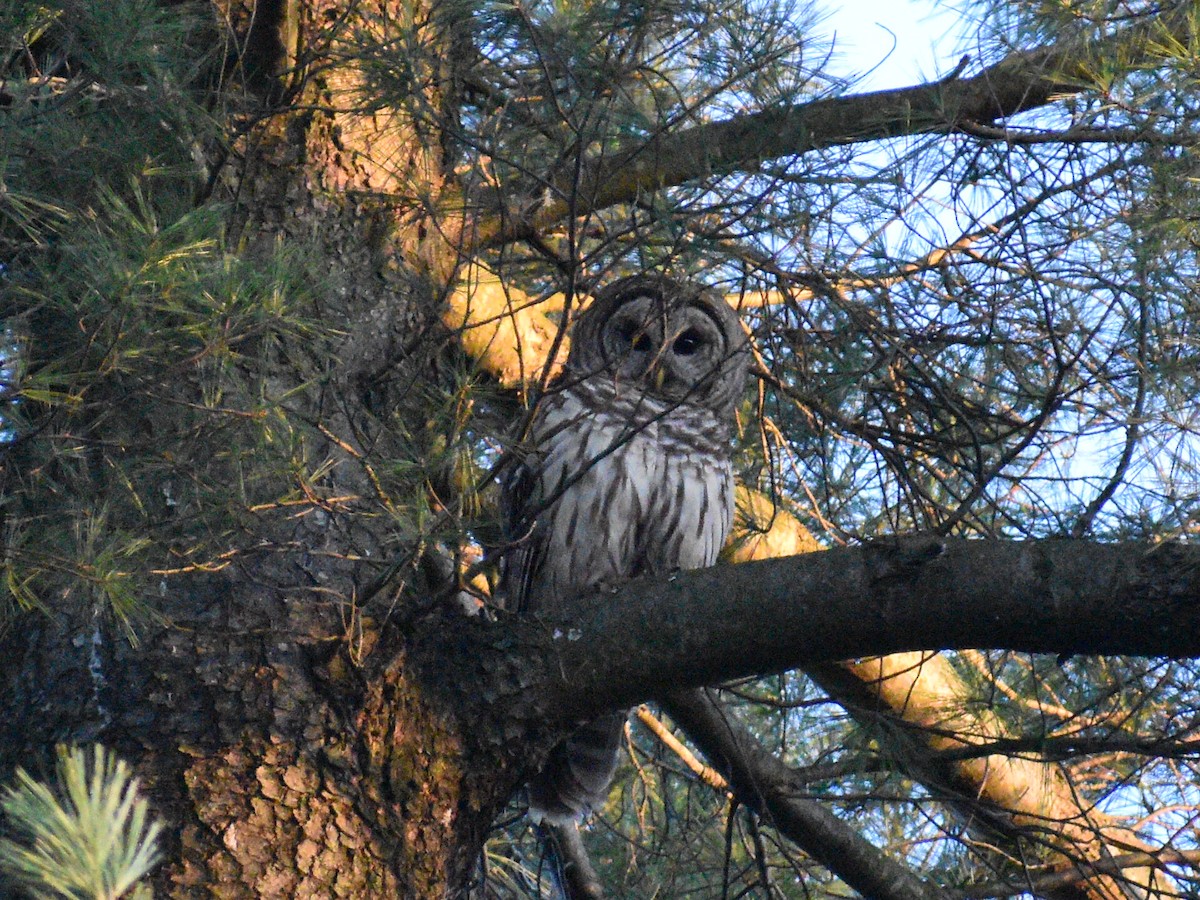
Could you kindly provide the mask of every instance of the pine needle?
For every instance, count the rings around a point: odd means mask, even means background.
[[[4,789],[0,804],[14,838],[0,840],[0,873],[31,897],[79,900],[117,900],[127,894],[159,861],[155,842],[163,826],[150,818],[148,804],[138,796],[138,782],[124,762],[97,744],[90,752],[78,747],[58,749],[57,784],[53,789],[18,768],[14,785]]]

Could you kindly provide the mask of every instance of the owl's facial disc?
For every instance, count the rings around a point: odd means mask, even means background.
[[[671,400],[681,400],[690,397],[698,401],[719,371],[724,351],[724,340],[719,326],[705,310],[690,306],[673,315],[662,346],[653,366],[653,380],[658,394]]]
[[[610,365],[619,377],[631,380],[641,379],[648,373],[662,349],[663,317],[660,300],[649,296],[639,296],[622,305],[604,330],[604,351]]]
[[[604,332],[604,350],[610,369],[619,380],[641,384],[651,395],[674,401],[691,400],[700,401],[720,369],[725,350],[725,343],[721,325],[705,307],[688,304],[665,304],[660,297],[641,295],[631,299],[617,309]]]

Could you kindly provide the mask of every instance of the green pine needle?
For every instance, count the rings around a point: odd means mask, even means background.
[[[15,839],[0,840],[0,873],[34,898],[70,898],[74,900],[117,900],[131,890],[159,862],[155,844],[162,825],[150,819],[148,804],[137,796],[138,783],[126,764],[97,744],[90,753],[81,748],[59,748],[57,790],[39,782],[22,769],[16,771],[16,785],[4,789],[0,804]]]

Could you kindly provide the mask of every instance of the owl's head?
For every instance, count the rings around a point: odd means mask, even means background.
[[[730,416],[744,389],[748,368],[748,342],[737,315],[721,295],[695,282],[678,281],[661,275],[640,275],[619,279],[596,294],[593,303],[579,316],[566,368],[575,375],[584,377],[601,372],[611,376],[623,394],[637,392],[672,403],[706,407],[724,417]]]

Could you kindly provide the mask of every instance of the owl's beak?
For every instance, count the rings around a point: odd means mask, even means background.
[[[661,392],[667,376],[666,366],[659,364],[653,368],[652,378],[656,392]]]

